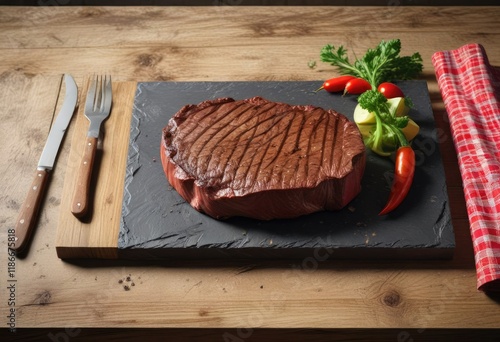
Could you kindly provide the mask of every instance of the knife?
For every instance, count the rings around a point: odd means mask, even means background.
[[[50,131],[40,158],[38,164],[35,176],[27,196],[22,206],[16,223],[15,232],[15,245],[13,249],[19,253],[23,252],[27,245],[35,227],[40,206],[46,190],[49,173],[53,168],[60,145],[75,110],[78,96],[78,90],[75,81],[71,75],[65,73],[64,78],[66,88],[64,101],[61,109]]]

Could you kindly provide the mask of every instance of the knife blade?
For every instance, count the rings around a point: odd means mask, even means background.
[[[72,76],[68,74],[64,74],[64,79],[66,90],[63,104],[50,131],[40,158],[38,163],[36,172],[28,194],[21,208],[15,227],[15,245],[13,249],[18,253],[23,253],[33,233],[37,220],[38,214],[47,186],[50,171],[53,169],[61,142],[73,115],[77,103],[78,93],[78,89]]]

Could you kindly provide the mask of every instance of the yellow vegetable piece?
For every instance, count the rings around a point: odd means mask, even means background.
[[[376,123],[375,116],[373,113],[368,111],[369,110],[364,109],[359,105],[361,104],[357,104],[354,111],[354,120],[356,124],[360,125],[372,125]]]
[[[358,104],[355,108],[354,113],[354,120],[358,127],[363,138],[368,138],[372,133],[375,128],[376,122],[375,115],[371,112],[364,109]]]
[[[395,116],[399,117],[408,115],[410,109],[407,105],[406,107],[405,99],[401,97],[396,97],[398,98],[394,98],[388,99],[389,109],[390,113],[395,113]]]
[[[407,126],[401,129],[407,140],[410,141],[414,139],[418,133],[419,131],[419,126],[411,119],[409,119]]]
[[[364,109],[358,104],[354,111],[354,121],[357,125],[360,131],[363,138],[368,138],[372,133],[375,128],[376,122],[375,115],[371,112]],[[399,117],[407,115],[410,109],[405,103],[404,98],[399,97],[397,98],[393,98],[388,100],[389,108],[390,112],[394,114]],[[419,131],[419,126],[410,118],[407,126],[402,129],[402,131],[408,141],[410,141],[415,138]]]

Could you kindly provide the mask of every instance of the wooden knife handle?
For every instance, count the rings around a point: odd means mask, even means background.
[[[45,192],[49,174],[47,170],[37,170],[29,192],[22,206],[16,223],[15,232],[16,241],[13,249],[20,253],[26,248],[36,225],[39,211]]]
[[[94,161],[97,148],[97,138],[87,137],[85,147],[83,158],[80,165],[77,178],[76,186],[73,198],[72,207],[72,212],[76,217],[81,218],[85,216],[89,207],[89,195],[91,178]]]

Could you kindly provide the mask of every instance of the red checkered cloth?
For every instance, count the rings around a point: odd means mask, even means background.
[[[484,47],[478,44],[468,44],[456,50],[439,52],[431,56],[439,86],[449,118],[451,130],[458,158],[463,184],[474,250],[477,275],[477,286],[480,291],[500,291],[500,70],[490,65]]]

